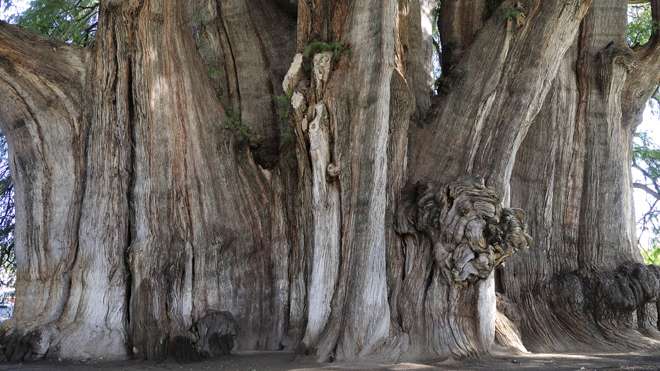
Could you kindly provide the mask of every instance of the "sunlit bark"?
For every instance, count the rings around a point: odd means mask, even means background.
[[[489,352],[497,334],[518,348],[563,349],[588,340],[584,331],[563,341],[560,334],[583,329],[552,315],[547,302],[537,297],[538,287],[552,281],[565,295],[582,278],[606,279],[614,268],[636,277],[655,273],[628,263],[636,261],[630,197],[629,144],[640,100],[649,95],[648,79],[636,79],[638,72],[652,80],[658,52],[652,48],[631,52],[606,33],[625,26],[625,0],[511,1],[443,1],[440,32],[443,40],[443,74],[439,96],[431,97],[429,36],[421,21],[431,13],[428,1],[151,0],[103,1],[94,48],[83,50],[46,41],[11,26],[0,24],[0,123],[9,140],[17,195],[18,300],[15,318],[2,326],[0,341],[5,357],[14,361],[50,357],[73,359],[105,358],[194,359],[240,350],[294,350],[316,355],[320,359],[412,359],[480,356]],[[635,309],[645,326],[655,317],[645,306],[653,291],[643,286],[632,302],[623,294],[626,315],[595,318],[592,325],[608,329],[608,343],[630,346],[628,317]],[[494,270],[516,252],[519,256],[499,275],[500,302],[512,306],[497,313]],[[574,312],[564,313],[572,322],[583,319]],[[514,305],[525,315],[510,319]],[[590,289],[607,296],[605,284]]]

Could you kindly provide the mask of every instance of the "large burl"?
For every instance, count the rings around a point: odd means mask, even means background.
[[[446,185],[430,183],[418,183],[408,187],[404,192],[404,198],[398,212],[396,230],[403,238],[416,238],[419,245],[424,238],[431,244],[435,263],[445,274],[449,282],[464,284],[481,279],[486,279],[497,266],[514,253],[531,245],[531,237],[527,234],[523,211],[519,209],[502,208],[499,195],[492,189],[486,187],[482,178],[474,177],[468,177]]]

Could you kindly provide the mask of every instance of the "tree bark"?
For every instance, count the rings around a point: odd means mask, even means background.
[[[82,50],[51,43],[12,26],[0,24],[0,92],[4,102],[0,110],[2,129],[10,144],[10,163],[14,181],[17,210],[15,235],[16,243],[17,275],[16,294],[23,299],[17,302],[10,326],[17,325],[12,330],[9,358],[18,359],[25,357],[29,359],[43,357],[49,347],[48,339],[54,335],[58,321],[66,306],[75,280],[72,271],[77,259],[78,234],[85,174],[84,151],[88,121],[82,106],[88,54]]]
[[[500,275],[499,286],[514,304],[531,312],[519,319],[524,341],[546,329],[541,316],[553,311],[530,291],[549,281],[566,288],[578,277],[593,277],[639,258],[634,253],[628,164],[631,127],[626,117],[638,117],[638,109],[620,103],[648,95],[645,80],[633,84],[629,70],[658,59],[653,51],[623,52],[602,35],[603,25],[625,26],[625,1],[594,5],[588,0],[504,1],[495,9],[485,1],[447,1],[442,4],[443,76],[440,96],[432,98],[428,51],[432,46],[421,20],[430,11],[427,1],[235,0],[109,0],[101,3],[99,25],[94,48],[83,50],[47,42],[12,26],[0,24],[0,95],[11,103],[0,107],[0,122],[9,142],[17,190],[18,301],[15,318],[1,327],[2,352],[11,360],[53,357],[72,359],[104,358],[193,359],[226,353],[230,350],[296,350],[315,354],[320,360],[448,358],[485,355],[494,343],[496,322],[513,330],[517,325],[496,313],[494,269],[531,242],[525,221],[542,247],[522,255]],[[632,305],[644,323],[654,315],[641,310],[642,299]],[[626,317],[616,316],[617,329],[624,329]],[[561,253],[560,259],[546,253],[551,246]],[[571,323],[553,319],[559,330]],[[558,334],[546,341],[564,345]],[[511,201],[532,213],[508,207]],[[573,272],[589,266],[588,276]],[[610,5],[617,12],[599,14]],[[532,337],[533,347],[545,344]]]
[[[655,306],[659,278],[657,267],[643,265],[637,249],[631,188],[632,134],[641,117],[637,112],[656,87],[658,65],[644,59],[655,41],[645,46],[645,50],[631,51],[625,44],[626,1],[601,1],[594,4],[583,22],[578,40],[567,54],[553,86],[517,157],[512,182],[512,204],[535,212],[530,215],[529,225],[538,247],[515,258],[501,271],[501,291],[520,308],[522,337],[527,348],[538,351],[611,350],[657,347],[657,317]],[[638,91],[640,100],[630,98],[632,89]]]
[[[452,87],[431,110],[429,123],[412,134],[410,162],[412,181],[429,181],[447,185],[466,174],[482,177],[500,195],[495,204],[508,203],[508,183],[516,151],[549,88],[549,82],[555,74],[561,59],[557,57],[564,54],[574,38],[581,20],[589,6],[589,2],[529,2],[527,8],[518,9],[523,14],[527,14],[525,24],[519,24],[502,16],[502,11],[515,5],[505,1],[479,32],[458,66],[445,78]],[[480,266],[482,260],[498,253],[492,250],[481,251],[471,243],[463,244],[459,232],[457,241],[442,246],[438,240],[433,240],[433,261],[422,255],[403,254],[423,267],[405,278],[414,287],[422,287],[427,278],[425,272],[431,268],[432,284],[426,293],[416,299],[417,292],[413,289],[405,290],[403,295],[409,296],[414,309],[408,319],[403,319],[404,327],[412,327],[420,331],[429,327],[438,332],[426,335],[426,341],[433,344],[434,353],[468,356],[485,352],[493,342],[495,330],[495,304],[494,281]],[[440,275],[438,266],[460,271],[462,277],[472,270],[479,272],[477,281],[465,288],[457,288],[455,284]],[[486,264],[486,272],[493,271],[495,259]],[[423,250],[414,241],[406,250]],[[437,299],[433,301],[428,300],[424,310],[423,297]],[[533,48],[541,43],[545,48]],[[448,224],[440,229],[452,227]],[[518,221],[524,222],[522,215]],[[474,308],[467,313],[466,308]]]
[[[41,60],[63,61],[49,66],[64,77],[46,70],[42,77],[71,84],[83,77],[78,86],[60,86],[49,103],[27,102],[24,108],[10,106],[2,122],[15,122],[31,110],[43,115],[53,115],[43,107],[59,108],[62,122],[41,118],[55,134],[48,134],[54,159],[33,159],[40,154],[29,141],[41,138],[36,128],[23,139],[12,142],[13,157],[22,160],[16,168],[19,181],[41,188],[22,187],[18,202],[19,223],[27,228],[34,219],[34,230],[45,229],[40,239],[62,241],[62,246],[47,247],[19,228],[18,238],[21,266],[19,289],[20,302],[14,324],[6,327],[7,351],[12,359],[49,356],[75,359],[126,357],[162,358],[174,348],[194,344],[192,325],[217,310],[234,313],[241,330],[237,346],[248,349],[279,349],[286,340],[289,299],[287,253],[290,245],[288,235],[296,229],[285,224],[284,207],[265,210],[258,205],[294,202],[283,190],[286,175],[259,167],[253,158],[261,158],[265,167],[271,155],[262,138],[278,141],[273,108],[246,112],[233,127],[227,124],[230,107],[221,106],[191,31],[204,32],[203,37],[219,36],[227,43],[214,43],[205,55],[224,67],[225,80],[217,83],[217,88],[235,101],[231,104],[272,107],[272,92],[283,73],[277,63],[252,64],[266,47],[286,53],[286,34],[276,40],[261,40],[253,33],[249,41],[266,45],[257,47],[239,39],[231,49],[231,37],[245,37],[243,26],[231,18],[274,16],[266,11],[248,15],[245,2],[226,3],[205,15],[202,1],[192,11],[208,18],[187,19],[183,2],[103,2],[100,26],[92,56],[85,60],[89,72],[84,71],[83,52],[64,47],[62,56],[45,55]],[[3,25],[3,64],[5,80],[13,79],[17,64],[10,59],[17,53],[31,54],[17,48],[23,32]],[[258,90],[240,80],[257,72],[274,80]],[[67,215],[70,220],[26,213],[26,205]],[[239,137],[243,125],[249,127],[255,157]],[[22,86],[24,96],[41,98],[43,87]],[[272,27],[292,31],[292,23],[284,18],[279,24],[270,19]],[[53,258],[24,258],[24,253],[42,254],[52,251]],[[44,312],[45,319],[33,322],[22,316]],[[42,285],[45,280],[46,288],[30,288],[34,293],[24,293],[23,284]],[[27,142],[26,156],[18,153],[21,142]],[[78,107],[88,107],[89,112],[66,112]],[[65,135],[57,133],[70,126],[77,130]],[[34,193],[55,199],[32,200]],[[37,277],[39,265],[46,280]],[[56,226],[47,227],[50,219],[56,219]],[[89,127],[73,120],[85,119]],[[64,66],[65,61],[81,70]]]

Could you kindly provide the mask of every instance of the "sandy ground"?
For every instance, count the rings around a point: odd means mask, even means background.
[[[635,353],[580,355],[574,354],[538,354],[517,356],[497,355],[477,360],[463,361],[448,361],[433,363],[402,363],[392,364],[370,363],[344,363],[318,364],[311,358],[296,357],[293,353],[277,352],[254,352],[238,354],[197,363],[181,364],[171,361],[156,363],[151,362],[129,361],[101,363],[80,363],[46,362],[19,364],[0,364],[0,370],[45,371],[43,370],[68,371],[161,370],[199,371],[206,370],[237,371],[263,371],[286,370],[304,371],[319,370],[389,370],[393,371],[404,370],[518,370],[533,369],[556,370],[660,370],[660,354],[641,354]]]

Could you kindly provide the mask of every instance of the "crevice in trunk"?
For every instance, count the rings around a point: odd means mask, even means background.
[[[133,196],[135,185],[135,179],[134,174],[136,166],[135,162],[136,158],[134,151],[137,135],[134,124],[135,116],[134,88],[133,83],[133,64],[132,57],[129,56],[127,67],[127,90],[129,94],[128,101],[128,109],[130,138],[129,142],[130,146],[127,150],[129,154],[128,162],[129,166],[127,177],[129,177],[128,186],[126,191],[126,195],[128,214],[128,220],[125,247],[123,258],[123,263],[126,274],[125,295],[125,325],[127,329],[131,329],[131,319],[130,302],[131,304],[133,282],[131,270],[130,257],[130,246],[132,245],[135,234],[135,217]],[[133,349],[132,338],[128,337],[126,342],[127,354],[133,354]]]

